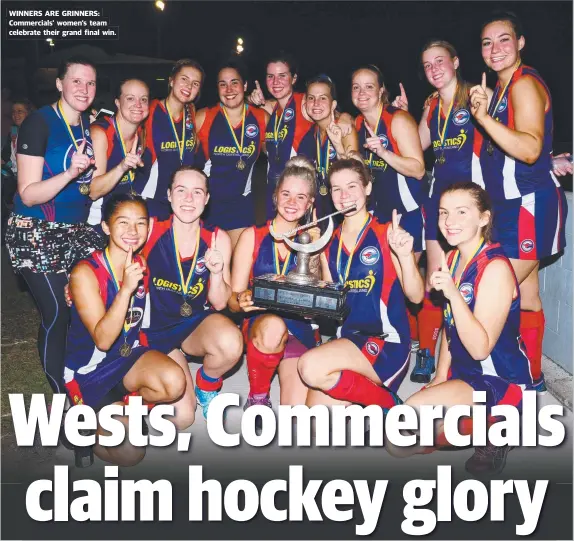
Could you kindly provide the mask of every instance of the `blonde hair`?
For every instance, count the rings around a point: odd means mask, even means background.
[[[294,176],[307,182],[308,186],[308,194],[310,198],[315,199],[317,190],[316,172],[315,167],[309,159],[302,155],[298,155],[293,157],[286,162],[285,167],[280,176],[273,194],[273,202],[276,207],[277,197],[279,192],[285,179],[290,176]]]

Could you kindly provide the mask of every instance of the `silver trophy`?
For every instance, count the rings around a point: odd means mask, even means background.
[[[253,279],[253,299],[254,305],[284,312],[289,312],[309,317],[320,316],[341,320],[346,317],[348,310],[345,304],[348,287],[336,282],[321,280],[311,272],[310,265],[312,254],[316,254],[324,248],[331,238],[334,227],[332,216],[354,209],[354,205],[341,211],[333,213],[313,222],[298,227],[284,234],[277,234],[270,225],[270,233],[275,239],[284,241],[297,255],[296,268],[286,275],[276,274],[266,274]],[[290,239],[300,231],[314,226],[319,222],[326,219],[330,220],[327,229],[319,239],[312,243],[310,233],[303,231],[298,237],[298,243]]]

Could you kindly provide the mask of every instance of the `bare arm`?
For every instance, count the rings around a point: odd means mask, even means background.
[[[425,174],[425,167],[422,147],[416,123],[410,114],[403,112],[397,112],[394,116],[391,125],[391,131],[394,138],[397,142],[400,155],[387,150],[384,153],[383,159],[392,167],[402,175],[416,178],[420,181]]]
[[[231,278],[231,285],[232,293],[228,301],[228,306],[232,312],[236,312],[249,311],[245,309],[253,305],[250,294],[247,293],[252,265],[253,252],[255,239],[255,233],[253,228],[248,228],[242,232],[234,249]],[[237,298],[240,293],[242,297],[241,305]]]
[[[430,106],[424,107],[421,119],[419,123],[418,130],[422,150],[425,151],[430,147],[432,142],[431,137],[430,130],[427,123],[428,121],[428,117],[430,110]]]

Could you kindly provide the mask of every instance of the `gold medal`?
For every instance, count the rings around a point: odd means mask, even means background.
[[[183,302],[185,303],[180,307],[180,315],[183,317],[188,317],[192,315],[192,307],[187,302]]]
[[[119,353],[120,352],[121,357],[127,357],[131,354],[132,350],[131,346],[129,344],[125,343],[120,347]]]
[[[246,165],[246,163],[240,158],[236,165],[237,169],[241,171],[245,169]]]
[[[494,146],[493,146],[491,141],[488,141],[486,148],[488,154],[492,156],[494,152]]]
[[[437,163],[440,165],[443,165],[446,161],[446,159],[443,152],[437,159]]]
[[[328,189],[326,185],[324,184],[322,184],[319,189],[319,192],[321,196],[326,196],[328,193]]]
[[[88,183],[81,183],[79,186],[79,190],[82,195],[89,195],[90,191],[90,187]]]

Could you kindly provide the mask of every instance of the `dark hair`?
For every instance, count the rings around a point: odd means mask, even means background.
[[[376,65],[372,64],[366,64],[360,66],[352,72],[351,80],[357,72],[363,70],[370,71],[376,75],[377,79],[378,85],[384,89],[381,99],[383,105],[389,105],[390,101],[389,93],[385,85],[384,78],[382,72]]]
[[[265,65],[266,69],[270,63],[283,63],[287,65],[292,76],[297,75],[298,71],[298,65],[294,57],[290,54],[284,51],[279,51],[276,55],[270,56]]]
[[[202,66],[197,61],[188,58],[184,58],[177,61],[173,66],[169,75],[169,79],[175,78],[182,69],[186,67],[191,67],[197,70],[201,73],[202,79],[201,83],[203,84],[205,77],[205,72]]]
[[[332,99],[336,101],[337,97],[335,84],[333,81],[327,74],[321,74],[314,77],[307,81],[306,86],[306,92],[308,91],[309,87],[313,84],[317,83],[321,83],[325,84],[329,87]]]
[[[483,229],[482,234],[486,242],[490,242],[492,239],[493,221],[493,212],[491,200],[489,194],[484,189],[474,182],[469,181],[465,182],[459,182],[452,185],[445,189],[442,193],[441,198],[446,194],[461,191],[468,193],[474,201],[480,213],[489,212],[490,214],[489,221]]]
[[[184,164],[177,168],[172,174],[170,178],[168,189],[171,190],[177,174],[181,172],[190,171],[196,172],[203,176],[205,180],[207,193],[209,193],[209,178],[203,170],[195,166]]]
[[[29,99],[25,98],[18,98],[13,100],[12,101],[12,105],[14,105],[18,104],[22,105],[26,108],[28,113],[29,113],[36,109],[34,105]]]
[[[331,179],[334,174],[346,170],[354,171],[359,177],[363,186],[365,187],[372,182],[372,175],[364,163],[360,160],[352,158],[348,158],[335,161],[329,168],[328,177],[329,184],[331,183]]]
[[[469,104],[469,93],[472,85],[464,80],[459,66],[456,70],[457,88],[456,93],[454,97],[453,112],[455,112],[457,108],[466,108]],[[439,47],[445,49],[449,54],[452,60],[456,57],[460,59],[454,46],[449,42],[445,40],[434,39],[425,44],[421,51],[421,62],[423,53],[429,49],[435,47]]]
[[[236,70],[240,76],[243,84],[248,80],[248,74],[246,66],[242,62],[238,60],[233,59],[231,60],[227,60],[220,64],[217,70],[217,76],[219,79],[219,75],[222,70],[227,68]]]
[[[273,202],[276,207],[277,196],[286,177],[290,176],[294,176],[306,181],[308,185],[309,191],[308,193],[309,197],[314,199],[316,197],[317,187],[316,170],[314,165],[309,159],[302,155],[296,155],[287,161],[283,170],[277,182],[273,195]]]
[[[119,206],[125,203],[133,203],[140,204],[145,210],[147,215],[149,216],[149,214],[146,201],[139,195],[136,195],[128,192],[126,193],[117,193],[112,195],[106,202],[102,210],[102,221],[109,223]]]
[[[523,26],[521,22],[515,13],[510,11],[502,10],[496,10],[491,12],[487,18],[483,22],[480,33],[482,34],[482,32],[487,25],[493,22],[498,21],[508,22],[512,27],[517,38],[524,36]]]
[[[92,67],[97,73],[97,68],[93,62],[87,58],[82,56],[72,56],[63,60],[60,64],[58,68],[57,74],[57,78],[61,80],[65,77],[69,68],[73,65],[79,64]]]

